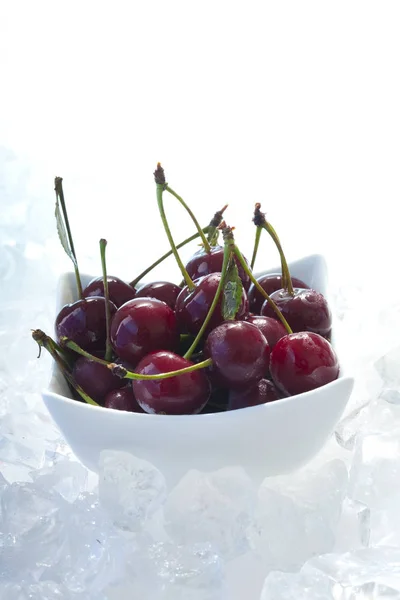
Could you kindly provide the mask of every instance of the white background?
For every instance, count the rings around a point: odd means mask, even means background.
[[[168,246],[156,210],[152,172],[158,160],[163,162],[169,184],[191,204],[203,224],[227,201],[230,205],[228,221],[237,227],[237,238],[244,253],[250,256],[254,232],[251,219],[254,202],[261,201],[291,258],[315,251],[326,253],[335,273],[358,281],[366,276],[385,282],[396,259],[400,145],[400,7],[398,1],[307,1],[259,2],[215,1],[66,2],[2,2],[0,6],[0,58],[1,74],[0,115],[0,182],[7,193],[0,198],[1,206],[30,202],[28,238],[32,240],[31,252],[44,243],[59,270],[70,266],[56,243],[53,216],[53,176],[63,176],[78,256],[83,270],[99,270],[98,239],[107,237],[109,271],[130,278]],[[193,232],[191,224],[172,198],[168,209],[177,239]],[[257,268],[277,263],[276,252],[265,238]],[[162,274],[179,277],[172,261]]]

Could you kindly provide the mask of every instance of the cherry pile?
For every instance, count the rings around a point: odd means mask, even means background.
[[[223,220],[226,207],[216,212],[209,225],[202,230],[189,206],[166,183],[164,171],[159,163],[154,174],[158,207],[171,249],[130,283],[107,274],[105,252],[107,241],[100,240],[102,272],[83,289],[67,214],[61,178],[55,180],[57,225],[62,245],[74,264],[79,299],[61,309],[55,320],[56,341],[37,329],[32,334],[36,342],[50,352],[67,381],[75,398],[98,406],[124,411],[173,415],[217,412],[251,407],[312,390],[336,380],[340,371],[337,357],[330,343],[331,315],[326,299],[302,281],[291,276],[279,238],[257,203],[253,218],[256,229],[256,239],[251,264],[244,258],[235,242],[233,231]],[[175,244],[164,209],[163,196],[166,192],[174,196],[191,217],[198,232],[179,244]],[[281,271],[255,279],[253,273],[260,237],[264,229],[273,239],[281,259]],[[180,284],[167,281],[154,281],[143,284],[142,279],[156,266],[173,253],[184,279]],[[200,237],[202,246],[184,265],[178,251],[182,246]]]

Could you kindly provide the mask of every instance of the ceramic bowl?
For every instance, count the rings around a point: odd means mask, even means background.
[[[43,400],[49,412],[77,457],[91,470],[96,471],[100,452],[105,449],[125,450],[151,462],[161,470],[172,485],[190,468],[209,471],[230,465],[242,465],[257,483],[266,476],[292,471],[309,461],[324,445],[344,411],[353,387],[353,379],[346,375],[345,365],[341,365],[341,371],[339,379],[325,386],[306,393],[250,408],[215,414],[173,416],[131,413],[91,406],[70,398],[68,388],[61,374],[54,368],[50,385],[43,393]],[[312,255],[289,264],[291,273],[329,297],[326,261],[321,255]],[[77,299],[73,272],[61,276],[58,289],[57,308]],[[340,346],[339,331],[335,322],[333,328],[333,343],[338,352]],[[280,272],[279,267],[264,272]],[[84,277],[85,285],[90,278]]]

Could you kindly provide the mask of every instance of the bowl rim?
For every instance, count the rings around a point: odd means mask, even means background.
[[[154,421],[169,420],[173,417],[175,423],[177,420],[200,419],[207,420],[234,419],[239,418],[243,411],[252,412],[269,410],[269,406],[283,405],[295,401],[302,400],[314,395],[321,395],[321,391],[349,382],[354,383],[354,378],[350,375],[344,375],[339,361],[339,374],[337,379],[323,386],[293,396],[289,396],[281,398],[272,402],[268,402],[254,406],[246,407],[228,411],[224,411],[212,413],[201,413],[177,415],[152,414],[127,411],[93,405],[73,399],[53,391],[50,389],[57,372],[57,366],[53,360],[50,380],[47,386],[42,392],[42,396],[47,398],[51,397],[56,400],[72,405],[78,405],[85,410],[108,412],[123,415],[125,419],[127,414],[131,416],[128,418],[147,418],[151,417]],[[288,262],[291,266],[308,261],[320,261],[327,271],[327,265],[325,257],[317,252]],[[57,298],[57,310],[59,310],[58,304],[59,298],[60,283],[73,275],[74,271],[65,271],[58,277]],[[275,273],[280,271],[280,267],[276,267],[257,272],[253,275],[257,278],[265,274]],[[81,278],[93,279],[91,275],[82,272]],[[328,283],[326,296],[329,300],[331,296]]]

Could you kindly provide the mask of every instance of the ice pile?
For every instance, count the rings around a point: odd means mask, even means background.
[[[38,362],[30,328],[52,329],[56,272],[52,249],[58,247],[51,210],[27,188],[28,175],[1,149],[0,162],[7,162],[8,181],[0,181],[2,216],[0,225],[0,479],[0,600],[131,600],[135,598],[158,600],[315,600],[400,599],[400,349],[394,324],[400,322],[399,294],[392,293],[393,302],[372,312],[362,285],[342,287],[334,302],[339,325],[347,337],[347,368],[356,374],[356,385],[350,405],[331,439],[314,461],[296,473],[266,479],[257,490],[241,466],[208,473],[189,471],[173,489],[168,489],[162,473],[147,462],[125,453],[107,451],[101,456],[99,477],[87,472],[74,457],[47,414],[38,393],[48,382],[50,362],[45,354]],[[353,339],[364,353],[354,352]]]

